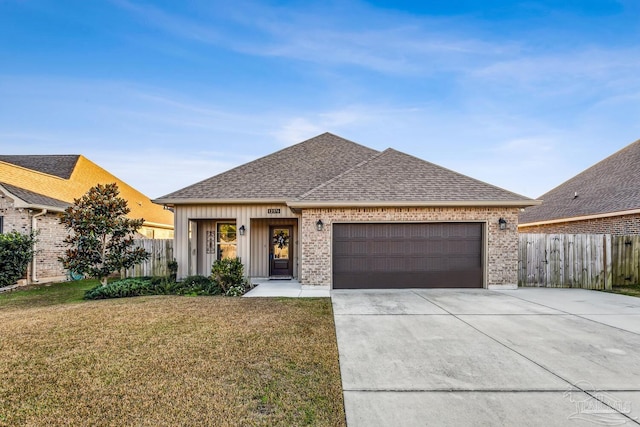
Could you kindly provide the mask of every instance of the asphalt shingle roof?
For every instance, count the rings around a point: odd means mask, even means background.
[[[205,180],[157,199],[155,203],[191,203],[199,201],[260,200],[280,200],[299,205],[306,203],[339,202],[407,202],[423,203],[436,202],[502,202],[530,204],[533,200],[477,180],[392,149],[381,152],[368,148],[329,133],[326,133]]]
[[[41,206],[52,207],[61,209],[65,209],[71,204],[66,202],[53,198],[28,190],[5,183],[0,183],[3,187],[12,194],[29,204]]]
[[[294,198],[331,179],[359,163],[368,159],[378,152],[374,150],[329,133],[325,133],[267,156],[237,167],[228,171],[159,198],[157,200],[168,199],[279,199],[286,200]]]
[[[520,224],[616,212],[640,208],[640,139],[589,168],[540,197],[543,201],[542,205],[527,208],[520,216],[519,220]]]
[[[0,155],[0,161],[13,164],[24,168],[44,173],[65,179],[69,179],[74,170],[76,164],[80,155]]]
[[[299,201],[378,201],[387,202],[402,201],[409,202],[500,201],[521,201],[527,198],[439,166],[393,149],[387,150],[356,166],[343,174],[299,197]]]

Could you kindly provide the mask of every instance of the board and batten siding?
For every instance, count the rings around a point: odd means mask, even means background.
[[[237,227],[245,226],[245,236],[238,235],[237,246],[238,256],[245,266],[245,273],[252,275],[251,245],[252,233],[252,219],[263,219],[268,220],[287,219],[292,220],[299,219],[300,215],[293,213],[288,206],[281,204],[247,205],[176,205],[175,210],[175,217],[174,252],[178,267],[178,278],[183,278],[189,275],[190,256],[196,256],[198,251],[203,251],[207,248],[195,247],[197,239],[192,239],[192,253],[189,253],[190,245],[189,227],[190,221],[205,220],[228,220],[236,223]],[[297,230],[293,233],[297,236]],[[193,254],[193,249],[197,250]]]
[[[250,277],[269,277],[269,252],[272,241],[269,232],[270,226],[292,226],[293,232],[290,241],[294,252],[293,276],[298,278],[298,261],[300,258],[300,249],[297,224],[296,219],[274,219],[269,218],[265,219],[251,219],[251,263],[249,273]]]

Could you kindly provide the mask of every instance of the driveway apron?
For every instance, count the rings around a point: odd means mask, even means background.
[[[333,290],[332,297],[348,426],[443,426],[486,425],[551,426],[640,425],[640,299],[586,290],[526,288],[512,291],[495,291],[473,289]]]

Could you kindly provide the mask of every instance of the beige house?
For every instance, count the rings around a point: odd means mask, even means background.
[[[380,152],[331,134],[326,133],[159,198],[153,202],[175,208],[174,253],[179,265],[178,277],[196,274],[208,275],[215,259],[240,256],[250,278],[297,279],[304,285],[337,288],[432,287],[517,287],[517,221],[519,209],[539,202],[468,177],[392,149]]]
[[[38,231],[37,254],[28,271],[26,282],[47,282],[65,280],[66,272],[58,260],[66,248],[63,242],[67,232],[59,221],[60,214],[78,198],[85,194],[89,189],[97,184],[117,183],[120,191],[120,196],[126,199],[131,210],[130,218],[144,218],[145,222],[139,232],[147,238],[173,238],[173,213],[151,202],[149,198],[81,155],[0,155],[0,233],[16,230],[23,233]]]

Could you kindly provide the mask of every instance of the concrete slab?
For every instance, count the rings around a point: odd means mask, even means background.
[[[485,425],[640,425],[640,336],[639,299],[593,291],[569,289],[526,289],[514,291],[461,290],[415,290],[333,291],[332,295],[348,426]]]
[[[303,289],[301,284],[297,281],[293,280],[254,280],[253,283],[258,286],[245,294],[244,297],[290,297],[294,298],[303,297],[330,297],[330,292],[328,288],[310,289],[308,286]]]
[[[535,303],[551,308],[573,314],[640,314],[640,298],[591,290],[577,289],[551,288],[520,288],[516,290],[495,291],[506,295],[510,295],[516,298]]]
[[[640,314],[632,314],[630,315],[580,315],[580,317],[584,318],[606,325],[621,329],[638,334],[640,334]]]
[[[620,413],[610,413],[606,407],[599,406],[602,413],[588,413],[579,402],[591,403],[595,401],[589,395],[579,392],[521,392],[515,393],[501,392],[353,392],[345,391],[345,402],[348,427],[401,426],[405,427],[432,426],[563,426],[630,425],[634,423]]]
[[[342,379],[344,390],[511,390],[516,389],[565,391],[568,385],[557,377],[477,331],[453,316],[431,315],[336,315],[335,319]]]
[[[444,310],[426,301],[420,296],[411,290],[407,289],[393,290],[379,290],[374,290],[335,290],[331,291],[334,314],[338,315],[342,314],[361,315],[402,314],[410,315],[419,314],[448,314]]]
[[[485,315],[481,316],[461,315],[458,317],[472,325],[503,344],[561,377],[575,384],[581,381],[587,381],[599,390],[640,390],[640,335],[618,329],[575,316],[569,315],[553,316],[525,315],[507,319],[499,315]]]
[[[510,295],[494,291],[483,289],[416,289],[414,292],[441,308],[452,314],[561,314],[563,313],[555,309],[514,297]]]

